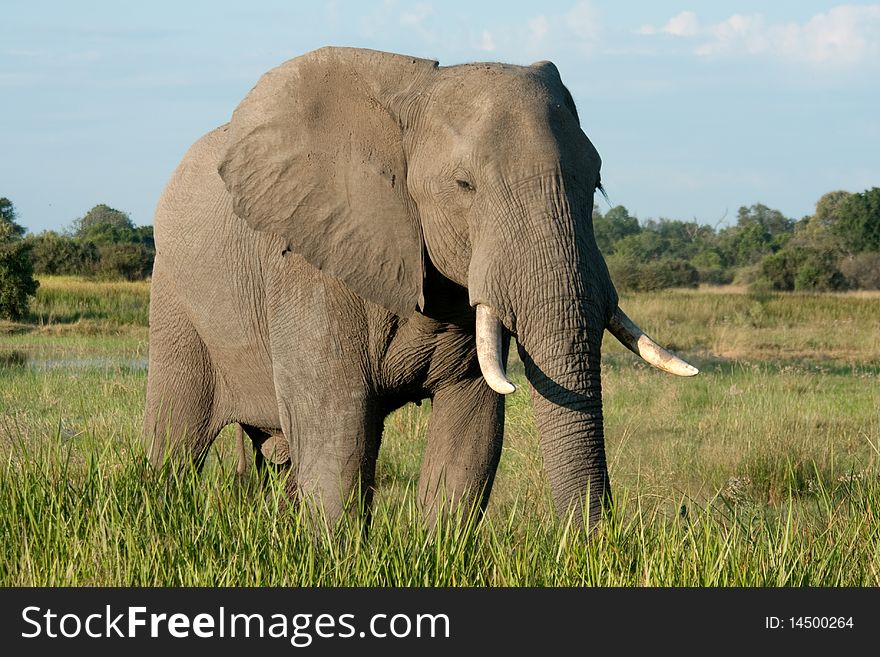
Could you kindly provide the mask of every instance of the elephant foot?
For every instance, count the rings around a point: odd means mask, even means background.
[[[275,465],[284,465],[290,462],[289,447],[288,442],[283,434],[273,434],[261,444],[260,450],[266,461]]]

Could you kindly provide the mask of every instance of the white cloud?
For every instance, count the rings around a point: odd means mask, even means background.
[[[745,15],[735,14],[718,23],[702,25],[695,13],[687,11],[679,13],[660,28],[645,24],[636,31],[640,34],[650,36],[662,33],[695,41],[692,51],[699,56],[712,56],[726,54],[741,54],[776,57],[789,60],[820,65],[849,66],[880,56],[880,4],[866,5],[841,5],[813,16],[804,23],[788,23],[768,24],[761,14]]]
[[[779,48],[787,55],[813,62],[837,62],[845,64],[852,64],[880,54],[880,5],[860,6],[845,5],[833,8],[828,13],[815,15],[803,26],[785,26],[779,33]]]
[[[419,3],[410,11],[404,12],[400,17],[400,24],[413,27],[421,27],[426,19],[429,17],[432,12],[432,8],[429,4]]]
[[[579,0],[565,16],[564,21],[566,26],[577,39],[588,44],[592,44],[598,40],[599,32],[599,22],[597,13],[589,0]]]
[[[578,0],[567,12],[556,14],[543,14],[529,18],[526,25],[525,39],[527,52],[534,56],[549,57],[548,49],[555,49],[561,44],[573,46],[582,51],[592,50],[599,43],[601,35],[600,30],[601,23],[598,14],[590,0]]]
[[[400,14],[397,21],[408,32],[419,40],[423,46],[436,44],[441,40],[442,30],[438,27],[433,8],[429,3],[420,2]]]
[[[494,39],[492,33],[488,30],[483,30],[479,47],[479,49],[485,51],[490,52],[495,50],[495,46]]]
[[[555,57],[566,51],[575,51],[581,56],[587,56],[599,46],[602,38],[600,17],[591,0],[579,0],[575,2],[569,2],[559,12],[549,11],[529,16],[522,22],[502,22],[485,24],[474,30],[470,37],[471,47],[479,51],[494,52],[496,56],[513,61],[521,61],[526,58],[546,60]]]
[[[549,31],[549,23],[546,16],[541,15],[529,19],[527,24],[529,37],[528,38],[528,50],[533,51],[539,49],[543,43]]]
[[[684,11],[669,20],[662,28],[662,32],[676,36],[694,36],[699,30],[699,23],[696,14],[690,11]]]
[[[708,27],[700,36],[710,39],[697,46],[695,50],[696,54],[704,56],[727,52],[745,52],[749,54],[760,54],[769,52],[772,48],[772,42],[770,38],[770,30],[764,24],[763,17],[759,15],[734,15],[719,23]]]

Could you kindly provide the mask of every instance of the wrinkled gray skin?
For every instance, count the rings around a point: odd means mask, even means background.
[[[231,122],[202,137],[186,154],[160,199],[155,220],[156,259],[152,282],[149,377],[145,421],[152,463],[200,464],[221,427],[240,422],[257,446],[281,430],[288,441],[296,496],[320,503],[331,521],[339,517],[349,496],[358,494],[369,507],[384,416],[409,401],[433,399],[428,440],[419,481],[419,496],[430,519],[438,512],[438,501],[486,504],[501,452],[504,402],[482,379],[475,355],[475,305],[493,307],[516,342],[531,389],[546,470],[556,509],[595,523],[610,493],[604,444],[600,376],[600,345],[617,297],[592,232],[593,193],[599,182],[600,157],[582,129],[572,100],[552,62],[524,67],[492,63],[439,67],[436,62],[365,50],[325,48],[294,59],[266,74],[235,111]]]

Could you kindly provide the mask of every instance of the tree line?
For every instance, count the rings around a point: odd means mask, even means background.
[[[739,207],[736,224],[719,229],[692,221],[663,219],[640,222],[622,206],[613,207],[603,214],[594,206],[593,225],[597,244],[604,255],[616,287],[620,290],[653,290],[671,287],[695,287],[701,283],[719,285],[733,283],[748,285],[754,290],[777,291],[831,291],[851,289],[880,289],[880,188],[875,187],[862,193],[836,191],[825,194],[817,201],[815,213],[796,221],[762,204]]]
[[[146,278],[151,274],[155,251],[152,226],[135,226],[127,213],[110,207],[104,204],[99,204],[74,221],[69,228],[61,232],[47,231],[25,237],[29,244],[35,273],[46,275],[74,275],[110,279],[138,280]]]
[[[621,204],[603,213],[595,205],[592,217],[594,235],[618,290],[644,291],[675,287],[695,287],[701,284],[744,284],[757,291],[831,291],[851,289],[880,289],[880,187],[857,193],[836,190],[820,197],[814,214],[796,221],[762,204],[740,207],[735,225],[719,228],[691,221],[666,219],[639,221]],[[36,293],[39,275],[75,275],[108,279],[138,280],[150,276],[155,255],[152,226],[135,226],[127,213],[100,203],[61,232],[45,231],[33,236],[17,223],[14,206],[8,198],[0,198],[0,316],[18,320],[26,314],[28,298]]]
[[[0,199],[0,318],[20,319],[26,315],[29,297],[35,294],[39,284],[35,277],[42,275],[72,275],[114,280],[141,280],[151,275],[155,252],[152,226],[135,226],[127,213],[102,204],[95,206],[84,215],[74,220],[69,228],[61,231],[44,231],[38,234],[28,234],[25,228],[18,223],[14,206],[6,197]]]

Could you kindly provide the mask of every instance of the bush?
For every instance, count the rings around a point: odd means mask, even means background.
[[[843,258],[838,265],[841,272],[851,287],[859,289],[880,290],[880,252],[865,252]]]
[[[21,238],[26,230],[15,221],[15,211],[11,202],[5,198],[0,198],[0,317],[15,320],[21,319],[27,313],[29,297],[35,295],[39,283],[33,278],[33,266],[31,261],[30,244]]]
[[[796,264],[788,251],[783,251],[766,257],[762,261],[759,268],[759,276],[749,284],[768,287],[773,290],[782,291],[794,291],[794,281],[796,270]]]
[[[723,285],[731,283],[733,279],[733,272],[725,267],[721,254],[716,250],[710,247],[706,247],[690,259],[690,263],[696,268],[699,282],[714,285]]]
[[[605,259],[613,282],[616,288],[621,291],[650,291],[675,287],[696,287],[699,282],[698,270],[685,260],[669,259],[652,260],[646,263],[641,263],[635,258],[620,254],[616,254]]]
[[[60,275],[78,275],[85,276],[94,274],[99,257],[98,249],[95,244],[49,231],[27,238],[32,248],[32,259],[34,270],[37,274]]]
[[[779,291],[830,291],[846,289],[848,281],[837,268],[836,257],[832,252],[800,247],[791,247],[764,258],[760,264],[758,281],[768,285],[771,289]]]
[[[831,253],[814,251],[807,252],[803,255],[795,276],[794,287],[795,291],[837,291],[847,289],[847,280],[837,267],[836,257]]]
[[[630,291],[638,289],[640,268],[638,262],[634,259],[624,255],[616,254],[606,258],[606,263],[613,283],[616,289],[620,291]]]
[[[715,268],[698,268],[697,269],[699,283],[711,285],[727,285],[733,282],[733,271],[719,267]]]
[[[40,283],[33,278],[33,269],[30,258],[30,245],[21,239],[13,241],[0,242],[0,317],[13,320],[19,320],[27,314],[29,301],[29,297],[35,295]]]
[[[155,253],[144,244],[134,243],[115,243],[111,244],[103,244],[98,247],[100,258],[95,273],[102,278],[122,278],[130,281],[143,279],[149,276],[152,270]]]
[[[639,290],[650,291],[676,287],[693,288],[697,287],[699,280],[699,276],[696,268],[685,260],[662,259],[648,262],[642,265],[639,277]]]
[[[756,264],[733,269],[733,279],[732,283],[737,286],[747,286],[751,287],[760,281],[767,281],[762,277],[761,270],[761,264]]]

